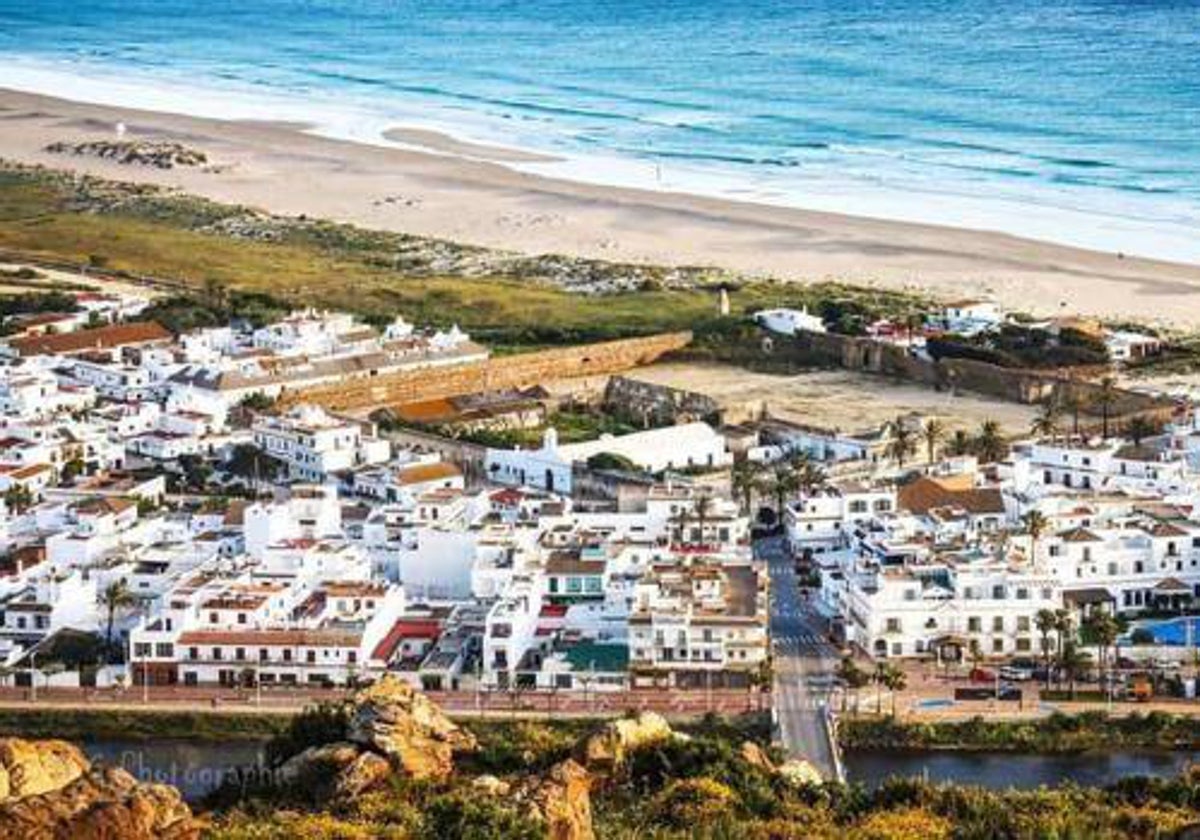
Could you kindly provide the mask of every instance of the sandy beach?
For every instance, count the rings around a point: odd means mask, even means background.
[[[1063,313],[1145,321],[1190,328],[1200,327],[1200,268],[1055,245],[1002,234],[864,218],[669,193],[594,186],[514,171],[504,165],[537,158],[520,150],[464,142],[431,132],[397,126],[388,134],[404,148],[354,143],[314,136],[301,125],[262,122],[231,122],[76,103],[12,91],[0,91],[0,157],[120,179],[161,184],[217,200],[256,206],[276,213],[301,214],[526,253],[564,253],[619,261],[716,266],[750,274],[800,281],[835,280],[896,289],[923,289],[943,297],[988,296],[1013,309],[1044,315]],[[116,123],[125,123],[128,138],[172,139],[207,153],[212,165],[202,168],[163,170],[45,152],[48,143],[114,138]]]

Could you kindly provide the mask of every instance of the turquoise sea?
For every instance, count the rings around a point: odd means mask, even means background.
[[[446,131],[462,138],[550,152],[560,160],[520,167],[577,179],[1000,230],[1103,249],[1200,262],[1200,1],[1174,0],[596,0],[0,0],[0,85],[73,98],[217,116],[303,119],[323,133],[377,143],[388,126],[411,125]]]

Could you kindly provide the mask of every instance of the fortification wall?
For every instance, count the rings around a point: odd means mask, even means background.
[[[892,376],[946,390],[960,389],[1018,403],[1036,404],[1052,397],[1062,400],[1076,396],[1084,406],[1095,406],[1101,390],[1099,383],[1053,372],[1006,368],[972,359],[944,359],[935,361],[914,357],[904,348],[866,338],[829,334],[804,333],[794,337],[772,336],[763,339],[762,354],[799,364],[842,368]],[[1124,418],[1140,415],[1162,419],[1169,418],[1172,407],[1168,401],[1132,391],[1118,390],[1109,416]]]
[[[279,402],[284,407],[301,403],[319,404],[332,411],[352,411],[446,398],[480,392],[529,387],[548,380],[613,374],[650,363],[667,353],[684,348],[692,339],[691,332],[679,332],[526,353],[458,365],[426,368],[355,379],[337,383],[284,391]]]

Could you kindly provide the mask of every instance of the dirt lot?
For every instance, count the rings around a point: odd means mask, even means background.
[[[845,371],[820,371],[784,376],[756,373],[732,366],[667,363],[648,367],[626,374],[630,378],[708,394],[727,407],[765,403],[773,416],[850,433],[871,430],[903,413],[914,412],[942,418],[951,429],[963,428],[974,431],[986,419],[998,420],[1008,435],[1026,434],[1037,408],[965,394],[955,395],[885,378]]]

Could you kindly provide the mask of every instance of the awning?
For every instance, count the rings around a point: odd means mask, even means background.
[[[1116,600],[1107,588],[1099,587],[1093,587],[1065,592],[1063,596],[1065,602],[1083,605],[1106,604]]]
[[[1192,595],[1193,591],[1191,587],[1185,584],[1177,578],[1170,577],[1162,580],[1153,587],[1153,591],[1157,594],[1172,595]]]

